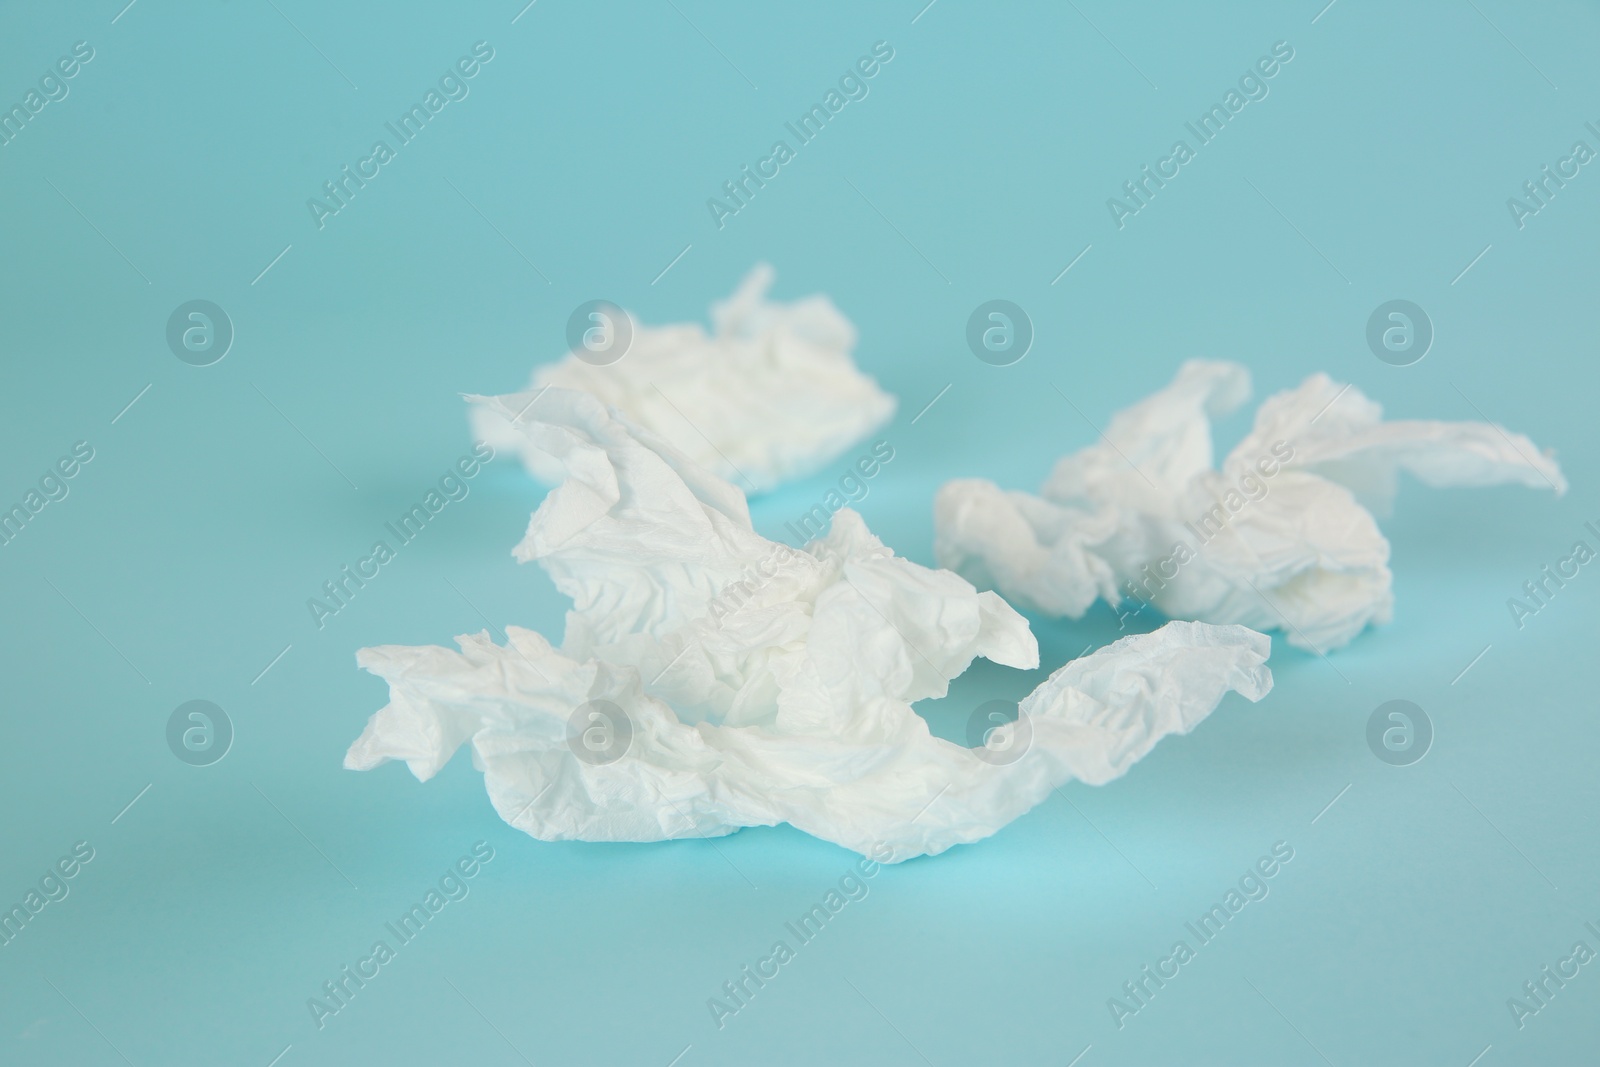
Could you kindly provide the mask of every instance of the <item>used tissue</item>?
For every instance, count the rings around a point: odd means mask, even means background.
[[[1176,621],[1064,665],[1021,702],[1016,720],[986,732],[981,747],[969,748],[933,736],[911,703],[940,695],[977,655],[1023,670],[1038,666],[1038,648],[1025,620],[994,592],[980,592],[960,576],[896,558],[849,508],[835,513],[830,531],[799,550],[770,541],[753,531],[743,493],[648,430],[634,426],[587,393],[552,387],[537,393],[474,400],[504,419],[565,473],[535,513],[514,555],[539,562],[573,604],[559,648],[531,630],[507,626],[505,646],[483,633],[456,638],[459,648],[386,646],[361,650],[358,663],[389,682],[390,698],[347,752],[345,766],[363,770],[402,759],[422,781],[437,773],[463,743],[469,745],[496,811],[511,825],[542,840],[641,841],[720,836],[743,827],[786,823],[876,859],[894,862],[985,838],[1073,779],[1099,785],[1121,775],[1165,734],[1189,732],[1231,690],[1257,701],[1270,689],[1269,638],[1242,627]]]
[[[1567,485],[1556,462],[1525,437],[1485,422],[1383,421],[1380,405],[1320,373],[1262,403],[1252,432],[1214,469],[1210,420],[1238,408],[1250,395],[1249,371],[1234,363],[1193,360],[1185,363],[1169,386],[1115,416],[1099,443],[1061,459],[1038,495],[1003,490],[987,480],[957,480],[940,487],[935,504],[937,562],[1025,607],[1056,616],[1081,617],[1094,601],[1150,603],[1168,617],[1286,630],[1291,645],[1319,652],[1347,643],[1369,624],[1389,621],[1393,600],[1388,544],[1368,507],[1387,513],[1402,468],[1429,486],[1481,486],[1511,482],[1563,493]]]
[[[810,475],[890,419],[897,401],[856,368],[851,356],[856,340],[855,328],[825,296],[816,295],[788,304],[766,299],[775,272],[763,263],[752,270],[730,298],[711,307],[712,333],[693,323],[648,327],[629,321],[624,329],[632,336],[620,358],[613,351],[603,363],[577,350],[534,371],[530,392],[550,387],[586,390],[621,412],[631,423],[664,438],[700,466],[738,484],[747,492],[764,492],[787,480]],[[518,450],[531,473],[548,484],[560,480],[561,466],[514,426],[518,412],[505,413],[482,403],[473,409],[474,434],[496,447]]]

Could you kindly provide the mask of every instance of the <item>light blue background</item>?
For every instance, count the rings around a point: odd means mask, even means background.
[[[1519,632],[1504,602],[1597,520],[1595,274],[1600,175],[1589,166],[1519,231],[1504,202],[1600,119],[1600,20],[1591,4],[1298,2],[1207,5],[827,3],[774,8],[695,0],[477,5],[135,2],[110,1],[0,14],[0,101],[9,107],[78,39],[97,56],[0,156],[1,498],[8,505],[78,439],[96,458],[0,555],[5,711],[0,733],[0,902],[11,903],[79,839],[96,859],[0,955],[0,1060],[8,1064],[645,1064],[973,1063],[1098,1064],[1549,1064],[1594,1062],[1600,965],[1590,965],[1519,1031],[1505,1002],[1599,921],[1595,617],[1600,576],[1587,569]],[[492,621],[559,633],[564,605],[542,573],[509,557],[540,492],[507,456],[319,633],[304,603],[469,447],[462,391],[509,391],[560,350],[568,312],[602,296],[655,323],[696,319],[761,259],[777,266],[780,298],[826,291],[861,329],[858,362],[901,399],[890,463],[859,510],[900,554],[931,564],[931,496],[944,479],[977,475],[1026,489],[1095,433],[1053,387],[1099,424],[1197,355],[1243,361],[1263,396],[1325,369],[1407,417],[1496,420],[1558,450],[1573,492],[1405,490],[1391,520],[1397,618],[1322,661],[1274,641],[1275,691],[1257,706],[1236,698],[1104,789],[1073,786],[986,842],[887,870],[720,1032],[705,1003],[833,884],[854,856],[785,827],[655,846],[539,844],[500,823],[465,756],[424,787],[396,765],[358,776],[339,762],[386,690],[352,662],[362,645],[440,643]],[[305,1003],[478,839],[497,851],[481,876],[319,1033]],[[896,51],[870,88],[720,232],[704,203],[880,39]],[[319,232],[304,204],[479,39],[496,57],[399,157]],[[1221,936],[1119,1031],[1105,1003],[1279,839],[1296,857]],[[1120,232],[1104,204],[1281,39],[1296,51],[1270,88]],[[995,296],[1022,304],[1038,330],[1026,360],[994,369],[965,350],[966,315]],[[1368,714],[1394,697],[1418,702],[1438,731],[1432,752],[1411,768],[1380,764],[1364,742]],[[1394,369],[1366,350],[1366,316],[1394,297],[1421,303],[1438,330],[1427,359]],[[223,305],[238,333],[224,361],[195,369],[166,349],[167,315],[194,297]],[[195,697],[223,705],[238,733],[225,760],[194,769],[166,749],[167,716]],[[1021,696],[1042,677],[979,664],[924,713],[949,737],[983,699]],[[1037,622],[1046,669],[1117,635],[1103,606],[1082,622]],[[757,526],[774,537],[824,490],[828,472],[756,502]]]

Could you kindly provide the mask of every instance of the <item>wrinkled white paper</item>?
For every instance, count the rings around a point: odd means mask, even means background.
[[[1262,403],[1250,434],[1214,470],[1210,420],[1240,406],[1251,393],[1247,369],[1233,363],[1193,360],[1184,364],[1171,385],[1114,416],[1101,442],[1061,459],[1038,495],[1003,490],[986,480],[958,480],[942,486],[935,503],[937,562],[1023,606],[1053,615],[1080,618],[1098,597],[1113,605],[1149,603],[1168,617],[1286,630],[1291,644],[1318,652],[1345,644],[1370,623],[1389,622],[1393,601],[1388,545],[1368,507],[1387,513],[1401,468],[1430,486],[1484,486],[1508,482],[1563,492],[1567,485],[1556,462],[1522,435],[1480,422],[1382,421],[1380,405],[1319,373]]]
[[[403,759],[419,779],[431,778],[465,742],[502,819],[541,840],[643,841],[724,835],[741,827],[785,823],[878,859],[901,860],[987,837],[1073,778],[1098,785],[1122,774],[1165,734],[1189,732],[1232,689],[1255,701],[1270,689],[1269,638],[1241,627],[1180,622],[1125,640],[1062,667],[1020,703],[1021,718],[987,738],[989,746],[1017,745],[1003,765],[931,734],[911,702],[941,695],[977,655],[1024,670],[1038,666],[1038,648],[1025,620],[995,593],[894,556],[849,508],[836,513],[829,534],[796,551],[754,533],[742,492],[582,391],[554,390],[481,400],[506,416],[523,411],[518,429],[567,474],[536,511],[515,556],[540,562],[573,605],[559,649],[535,632],[508,626],[506,646],[481,633],[457,638],[459,648],[391,646],[363,649],[357,662],[390,683],[390,703],[373,717],[344,760],[354,770]],[[605,763],[580,758],[572,721],[603,733],[602,745],[629,734],[626,750]],[[624,722],[584,718],[595,700],[615,705]]]
[[[763,263],[752,270],[730,298],[711,307],[713,334],[692,323],[649,328],[634,321],[632,343],[618,363],[597,367],[569,353],[563,360],[536,368],[530,389],[534,393],[547,386],[585,390],[621,412],[631,423],[664,438],[700,466],[753,492],[766,492],[782,482],[814,473],[892,417],[897,402],[853,364],[856,329],[825,296],[816,295],[788,304],[765,299],[775,272]],[[559,482],[562,468],[533,442],[492,406],[479,405],[472,411],[474,434],[498,448],[518,450],[530,472],[545,483]]]

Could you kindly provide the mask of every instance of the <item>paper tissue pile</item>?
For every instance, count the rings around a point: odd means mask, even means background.
[[[388,681],[391,696],[345,756],[353,770],[402,759],[425,781],[467,744],[500,817],[539,840],[644,841],[725,835],[743,827],[787,823],[882,862],[935,853],[989,836],[1071,780],[1100,784],[1121,775],[1167,734],[1189,732],[1232,690],[1257,701],[1271,689],[1268,628],[1284,627],[1291,643],[1321,652],[1391,615],[1389,548],[1367,507],[1386,507],[1402,468],[1429,485],[1520,484],[1565,489],[1559,467],[1524,438],[1487,423],[1383,422],[1377,404],[1320,374],[1262,404],[1252,432],[1214,469],[1209,420],[1243,404],[1251,386],[1242,366],[1191,360],[1168,387],[1116,416],[1101,442],[1061,460],[1038,497],[970,479],[944,485],[935,506],[938,571],[896,557],[847,506],[833,512],[831,528],[799,549],[767,540],[752,529],[744,492],[811,472],[891,417],[895,401],[853,366],[854,328],[821,296],[783,306],[764,300],[773,274],[761,266],[713,313],[713,335],[693,325],[645,329],[614,307],[626,359],[574,354],[537,372],[527,393],[470,399],[480,435],[520,452],[536,475],[557,484],[534,513],[515,557],[539,562],[573,603],[560,644],[512,625],[502,646],[485,633],[457,637],[459,648],[391,646],[361,649],[358,664]],[[1025,619],[998,594],[1025,608],[1078,618],[1098,598],[1181,618],[1068,663],[965,747],[933,736],[912,703],[940,696],[977,656],[1023,670],[1039,666],[1038,647]]]
[[[515,555],[540,562],[573,604],[559,648],[535,632],[508,626],[508,647],[480,634],[457,638],[460,648],[387,646],[362,650],[357,662],[389,681],[390,699],[346,755],[346,767],[365,770],[397,758],[426,780],[466,743],[498,813],[511,825],[543,840],[642,841],[723,835],[742,827],[784,822],[877,859],[897,861],[987,837],[1071,779],[1100,784],[1121,774],[1166,734],[1188,732],[1232,689],[1255,701],[1270,689],[1269,639],[1242,627],[1175,622],[1064,665],[1021,703],[1020,716],[973,750],[932,736],[911,702],[940,695],[977,655],[1020,669],[1038,666],[1037,646],[1025,620],[996,594],[894,556],[849,508],[835,514],[830,532],[798,551],[754,533],[743,493],[654,435],[623,421],[592,394],[552,387],[542,392],[479,400],[527,436],[530,446],[561,464],[566,476],[535,512]]]
[[[1019,605],[1051,615],[1080,618],[1097,598],[1138,611],[1148,602],[1166,616],[1286,631],[1290,644],[1317,652],[1344,645],[1370,623],[1389,622],[1393,601],[1388,545],[1368,507],[1387,514],[1402,468],[1429,486],[1484,486],[1509,482],[1563,493],[1567,485],[1557,464],[1525,437],[1484,422],[1383,421],[1381,407],[1355,390],[1319,374],[1261,404],[1251,433],[1214,469],[1210,420],[1238,408],[1250,395],[1249,371],[1237,364],[1196,360],[1185,363],[1169,386],[1114,416],[1101,442],[1061,459],[1037,497],[979,480],[954,481],[941,488],[935,503],[937,561]]]

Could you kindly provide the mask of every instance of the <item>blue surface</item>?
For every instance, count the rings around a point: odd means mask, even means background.
[[[1600,176],[1588,165],[1519,229],[1506,202],[1600,123],[1600,16],[1579,3],[1111,5],[810,4],[758,11],[729,3],[415,5],[100,0],[0,13],[0,103],[11,106],[81,40],[94,55],[0,152],[1,500],[14,502],[80,440],[94,456],[0,554],[5,714],[0,730],[0,902],[18,902],[79,841],[94,854],[0,953],[0,1063],[53,1064],[712,1064],[1559,1064],[1595,1062],[1600,965],[1587,965],[1519,1028],[1506,1002],[1600,927],[1595,631],[1600,576],[1587,567],[1519,631],[1505,602],[1599,519],[1594,311]],[[1072,787],[986,842],[887,870],[719,1031],[705,1004],[846,873],[854,855],[786,828],[656,846],[542,845],[501,824],[464,756],[425,786],[397,766],[354,775],[340,757],[386,692],[352,660],[369,643],[442,643],[489,620],[558,632],[564,605],[542,573],[508,555],[540,493],[507,456],[319,632],[304,604],[470,447],[460,391],[507,391],[560,349],[569,311],[604,296],[656,323],[697,318],[762,258],[779,268],[779,297],[826,291],[860,327],[859,363],[902,399],[888,466],[859,510],[902,555],[930,563],[932,492],[956,475],[1033,489],[1058,455],[1094,440],[1093,421],[1155,389],[1190,355],[1242,360],[1264,396],[1321,369],[1356,384],[1397,416],[1496,420],[1558,450],[1573,492],[1405,490],[1392,520],[1397,617],[1324,661],[1274,642],[1275,691],[1258,706],[1231,697],[1192,737],[1169,739],[1120,782]],[[895,52],[856,99],[719,230],[705,203],[881,40]],[[1281,40],[1294,59],[1121,230],[1105,204]],[[320,230],[305,204],[481,40],[494,50],[466,87]],[[306,1006],[480,840],[495,858],[319,1030]],[[1279,841],[1294,853],[1251,903],[1119,1029],[1107,1005]],[[1038,334],[1025,360],[997,369],[965,349],[967,313],[993,297],[1025,307]],[[1366,317],[1391,298],[1417,301],[1438,331],[1425,360],[1394,368],[1366,348]],[[1367,749],[1367,717],[1391,698],[1417,702],[1437,731],[1425,760],[1393,768]],[[167,749],[168,716],[194,698],[224,707],[237,731],[226,759],[195,768]],[[168,315],[194,298],[224,307],[237,334],[220,363],[191,367],[166,347]],[[1040,677],[979,664],[925,714],[948,737],[981,700],[1024,694]],[[1116,634],[1103,607],[1081,623],[1038,622],[1047,669]],[[826,472],[755,503],[758,526],[775,537],[834,477]]]

